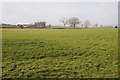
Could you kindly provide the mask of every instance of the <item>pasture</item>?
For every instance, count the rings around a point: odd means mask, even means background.
[[[118,29],[114,28],[90,28],[92,29],[87,28],[89,29],[2,29],[2,67],[3,75],[2,73],[3,78],[26,78],[30,77],[35,78],[114,78],[118,77]]]

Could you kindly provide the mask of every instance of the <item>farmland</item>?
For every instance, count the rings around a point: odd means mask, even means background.
[[[22,78],[20,77],[26,78],[30,77],[35,78],[114,78],[118,77],[118,29],[116,28],[93,28],[89,29],[90,28],[86,29],[3,29],[2,32],[2,59],[3,75],[2,73],[3,78]]]

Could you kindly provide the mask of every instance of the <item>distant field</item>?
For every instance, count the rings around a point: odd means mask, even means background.
[[[114,78],[118,77],[118,29],[114,28],[93,28],[89,29],[3,29],[2,32],[2,46],[3,64],[3,77],[6,78],[19,78],[23,77],[26,78],[30,77],[37,78]]]

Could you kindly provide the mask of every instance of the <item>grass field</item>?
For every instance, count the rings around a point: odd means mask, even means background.
[[[3,29],[2,32],[2,56],[3,64],[2,62],[3,68],[3,78],[19,78],[23,77],[26,78],[30,77],[37,78],[114,78],[118,77],[118,29],[114,28],[92,28],[90,29]]]

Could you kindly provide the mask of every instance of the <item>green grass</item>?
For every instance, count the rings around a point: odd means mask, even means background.
[[[22,77],[26,78],[30,77],[37,78],[114,78],[118,77],[118,29],[112,28],[94,28],[92,29],[3,29],[2,32],[2,45],[3,75],[4,78],[20,78]]]

